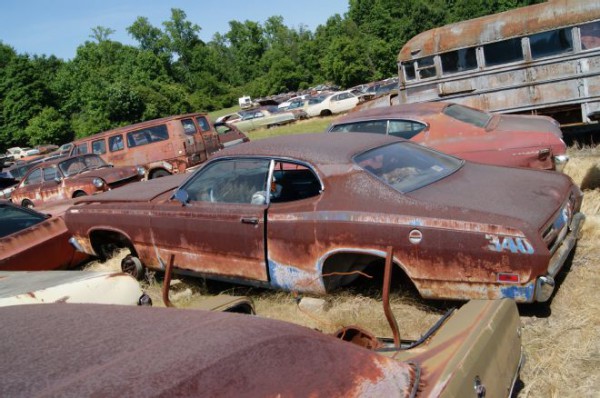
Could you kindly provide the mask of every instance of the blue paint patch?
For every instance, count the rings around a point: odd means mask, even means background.
[[[422,220],[416,219],[409,221],[409,225],[414,226],[423,226],[423,224]]]
[[[532,302],[533,300],[535,286],[534,282],[524,286],[507,285],[509,286],[501,286],[500,290],[502,298],[509,298],[519,302]]]
[[[324,287],[321,278],[318,278],[315,274],[307,272],[292,266],[280,264],[268,258],[268,266],[271,285],[276,288],[288,291],[309,292],[319,293],[324,292]]]

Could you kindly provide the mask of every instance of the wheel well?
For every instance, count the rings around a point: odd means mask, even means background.
[[[379,289],[383,286],[383,279],[385,267],[385,258],[372,254],[345,252],[338,252],[327,258],[323,265],[322,270],[323,279],[325,287],[328,292],[342,286],[357,285]],[[392,286],[417,290],[413,282],[400,265],[395,261],[392,268]]]
[[[77,190],[73,192],[72,197],[73,198],[75,198],[79,196],[85,196],[88,194],[85,191],[81,190]]]
[[[320,116],[328,116],[332,115],[332,113],[329,109],[325,109],[320,112]]]
[[[148,179],[152,179],[154,178],[167,176],[172,174],[170,172],[163,168],[155,168],[148,172]]]
[[[132,255],[137,255],[134,247],[129,238],[120,232],[101,230],[95,230],[90,233],[90,240],[92,247],[101,259],[105,260],[111,258],[116,250],[125,248],[129,250]]]

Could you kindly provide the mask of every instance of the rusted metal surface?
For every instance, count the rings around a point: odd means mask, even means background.
[[[380,134],[405,135],[416,142],[470,161],[504,166],[525,167],[553,170],[557,167],[554,160],[557,156],[566,157],[566,146],[562,139],[562,133],[557,123],[548,117],[540,116],[486,114],[488,122],[483,126],[465,122],[445,114],[446,110],[452,107],[463,107],[447,102],[433,102],[429,103],[410,104],[373,108],[351,113],[337,119],[328,127],[328,131],[370,132]],[[423,129],[416,135],[407,127],[404,131],[397,128],[400,124],[409,124]]]
[[[71,146],[70,153],[96,153],[103,157],[107,162],[120,166],[142,165],[148,170],[148,178],[154,178],[168,174],[183,173],[186,169],[205,162],[210,155],[229,145],[248,141],[248,137],[234,127],[222,128],[211,123],[206,114],[200,113],[176,115],[144,122],[107,131],[74,141]],[[117,140],[123,143],[118,146],[110,147]],[[161,137],[156,137],[157,131]]]
[[[167,264],[167,267],[165,271],[163,283],[162,294],[163,302],[166,307],[175,307],[170,300],[169,295],[171,281],[175,256],[172,254]]]
[[[293,324],[242,315],[164,308],[137,308],[79,304],[11,307],[0,309],[6,327],[0,328],[0,339],[11,342],[3,352],[4,368],[0,364],[0,392],[3,396],[72,395],[199,396],[244,396],[405,397],[473,396],[473,383],[476,376],[486,388],[487,396],[508,397],[518,372],[520,356],[519,320],[515,302],[504,300],[493,302],[475,302],[467,304],[438,329],[427,342],[408,350],[387,349],[375,351]],[[43,351],[36,342],[41,342],[57,349]],[[167,337],[170,344],[155,344]],[[89,344],[100,339],[104,344]]]
[[[142,295],[142,291],[137,281],[127,274],[111,272],[67,271],[56,271],[12,272],[0,271],[0,307],[27,304],[62,303],[85,303],[131,305],[137,305],[139,300]]]
[[[387,248],[387,252],[385,264],[385,270],[383,284],[383,304],[385,316],[389,323],[393,333],[394,347],[399,348],[400,346],[400,334],[397,322],[390,307],[389,302],[389,296],[391,285],[391,278],[393,263],[393,248],[394,247],[390,246]]]
[[[89,256],[75,251],[68,242],[70,235],[61,216],[48,217],[32,210],[23,209],[4,201],[0,201],[0,229],[2,233],[0,239],[0,270],[7,271],[31,271],[64,269],[72,267],[80,263]],[[9,231],[13,233],[4,234]]]
[[[401,104],[430,101],[451,101],[495,112],[541,114],[551,116],[558,120],[564,128],[573,128],[596,122],[594,114],[600,111],[600,49],[597,33],[586,35],[579,29],[569,30],[594,21],[600,21],[600,7],[595,0],[556,0],[439,27],[419,34],[407,42],[398,54],[400,89],[398,97],[387,97],[391,103]],[[563,28],[569,28],[566,34],[572,38],[569,51],[558,49],[543,56],[533,57],[529,42],[526,38],[538,33],[554,31]],[[521,45],[523,49],[522,59],[486,66],[484,50],[486,45],[508,39],[523,39]],[[465,49],[478,49],[477,65],[470,69],[446,72],[442,71],[440,54]],[[420,77],[417,69],[417,79],[407,78],[400,66],[425,57],[434,57],[435,72],[431,75]],[[377,104],[369,104],[368,107],[382,105],[386,102],[380,99]],[[548,46],[557,46],[549,42]]]
[[[328,289],[349,283],[363,272],[370,275],[373,265],[384,260],[389,246],[394,249],[394,263],[404,271],[424,297],[461,299],[508,297],[527,302],[536,301],[536,280],[548,273],[551,264],[564,265],[564,259],[552,260],[555,249],[547,240],[555,236],[553,226],[561,232],[557,245],[573,241],[582,225],[571,222],[579,212],[582,194],[569,178],[561,174],[516,168],[504,168],[452,160],[460,168],[436,182],[407,193],[401,193],[353,161],[354,156],[368,150],[378,151],[390,145],[408,146],[411,150],[430,151],[409,142],[382,135],[326,133],[273,138],[250,143],[223,151],[183,183],[191,190],[206,187],[208,182],[197,182],[216,162],[281,159],[273,164],[299,164],[304,168],[272,167],[269,179],[278,173],[309,172],[317,189],[309,196],[287,201],[256,204],[215,202],[199,196],[186,203],[173,198],[174,182],[150,181],[109,193],[81,199],[66,214],[66,222],[78,243],[90,254],[98,254],[102,245],[117,237],[119,245],[132,248],[146,267],[163,270],[171,255],[175,255],[175,271],[241,283],[299,292],[326,293]],[[266,186],[267,178],[259,176]]]
[[[58,202],[64,202],[79,196],[90,195],[121,187],[127,184],[140,181],[144,176],[144,170],[133,166],[112,167],[105,163],[95,155],[80,155],[43,162],[29,170],[17,187],[11,194],[11,200],[15,203],[28,207],[39,207],[50,206]],[[94,166],[87,166],[83,159],[98,159],[99,163],[94,163]],[[100,186],[95,184],[101,182]]]

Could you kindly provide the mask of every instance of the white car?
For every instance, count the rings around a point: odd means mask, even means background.
[[[39,150],[30,148],[26,148],[14,147],[13,148],[9,148],[7,151],[8,154],[12,155],[15,160],[20,159],[24,157],[39,154]]]
[[[340,91],[342,92],[337,92],[324,96],[316,97],[321,100],[318,103],[316,99],[309,99],[310,104],[305,110],[309,117],[322,116],[327,116],[348,111],[355,107],[360,101],[356,95],[350,91]]]

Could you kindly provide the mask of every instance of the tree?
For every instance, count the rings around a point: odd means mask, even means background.
[[[105,27],[99,26],[92,28],[92,33],[89,37],[95,40],[99,43],[109,40],[109,37],[115,32],[113,29]]]

